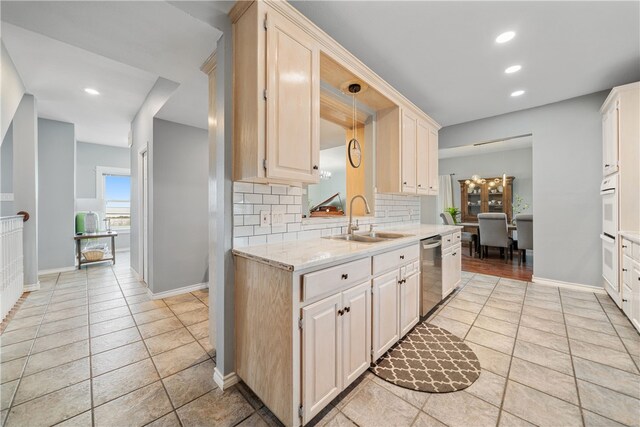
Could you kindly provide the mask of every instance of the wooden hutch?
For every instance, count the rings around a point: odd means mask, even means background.
[[[466,181],[468,180],[459,180],[460,185],[461,217],[461,222],[478,222],[477,215],[480,213],[506,213],[508,222],[512,221],[513,185],[514,176],[507,176],[503,188],[503,177],[497,177],[483,178],[483,183],[475,183],[474,187],[470,188]]]

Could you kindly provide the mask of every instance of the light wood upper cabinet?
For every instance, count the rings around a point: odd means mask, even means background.
[[[377,112],[376,121],[377,130],[376,153],[376,186],[379,193],[399,193],[425,195],[438,195],[438,129],[436,125],[408,108],[394,107]]]
[[[433,127],[429,127],[428,159],[427,175],[428,177],[428,195],[438,195],[439,189],[439,183],[438,166],[439,162],[438,151],[438,130]]]
[[[233,24],[234,58],[234,87],[233,91],[234,115],[233,137],[234,143],[234,180],[240,181],[282,183],[314,183],[319,181],[320,64],[319,44],[300,27],[263,2],[253,2]]]
[[[402,115],[401,159],[402,181],[402,192],[407,193],[415,193],[417,188],[416,181],[416,152],[417,124],[417,117],[408,111],[404,111]]]
[[[267,12],[267,50],[267,177],[304,182],[317,182],[319,178],[319,131],[320,103],[319,50],[315,41],[297,26],[275,12]]]

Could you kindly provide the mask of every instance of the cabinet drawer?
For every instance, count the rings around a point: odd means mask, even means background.
[[[634,243],[630,241],[623,238],[622,238],[621,242],[622,246],[622,252],[623,254],[633,258],[634,248]]]
[[[461,231],[456,231],[458,232],[454,232],[452,236],[453,236],[453,244],[460,244],[461,242]]]
[[[419,258],[419,245],[412,245],[385,253],[373,257],[373,274],[375,275],[394,268],[397,268],[409,262],[412,262]]]
[[[442,235],[441,239],[442,241],[442,250],[444,250],[450,247],[455,244],[455,233],[451,233],[451,234]]]
[[[369,277],[371,273],[371,258],[368,257],[363,259],[347,263],[334,267],[307,274],[303,276],[303,285],[302,300],[306,301],[317,297],[334,293],[348,285],[363,281]]]

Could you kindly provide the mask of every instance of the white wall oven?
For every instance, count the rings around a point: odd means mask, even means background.
[[[618,174],[613,174],[602,181],[600,192],[602,200],[602,231],[600,235],[602,242],[602,273],[604,280],[604,287],[618,305],[620,304],[620,295],[618,275],[618,201],[619,194],[618,189]]]

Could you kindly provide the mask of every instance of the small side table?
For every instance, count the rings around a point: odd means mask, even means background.
[[[95,263],[107,261],[112,261],[114,266],[116,262],[115,253],[116,250],[115,245],[115,237],[119,234],[113,230],[109,232],[105,232],[89,233],[79,234],[74,236],[74,240],[76,241],[76,245],[78,264],[78,269],[81,269],[82,265]],[[104,238],[108,238],[111,237],[111,249],[110,247],[111,256],[95,261],[87,261],[82,259],[81,242],[83,240],[89,239]]]

